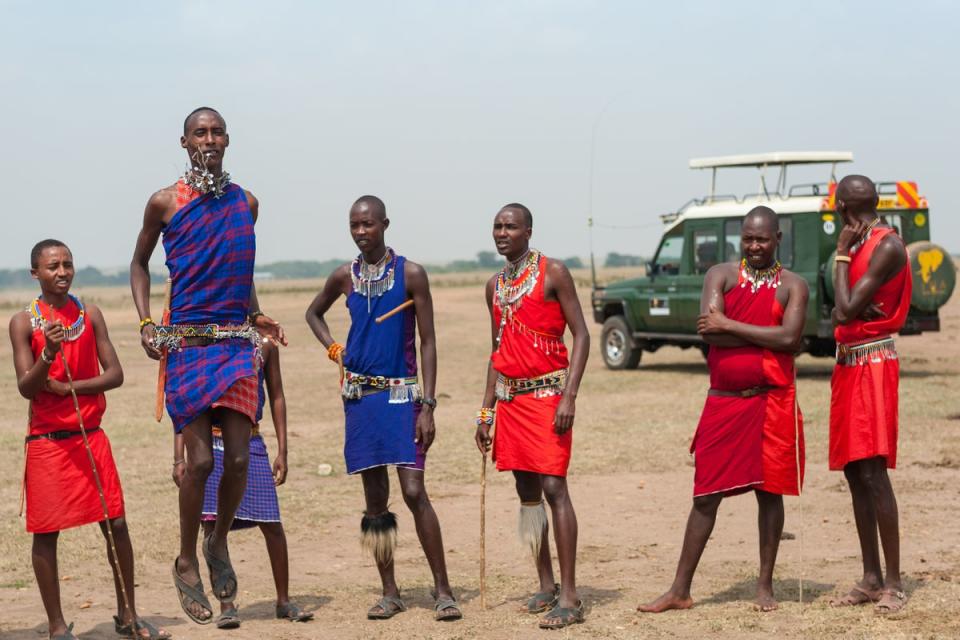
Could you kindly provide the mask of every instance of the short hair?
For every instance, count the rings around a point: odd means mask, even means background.
[[[185,136],[187,135],[189,122],[194,115],[201,112],[211,112],[217,115],[223,123],[225,128],[226,124],[224,117],[215,109],[204,105],[195,109],[188,114],[184,120],[183,127],[183,132]]]
[[[69,247],[61,241],[52,238],[43,240],[35,244],[30,253],[30,259],[31,269],[36,269],[39,265],[39,260],[42,253],[45,249],[56,247],[61,247],[66,248],[69,252]]]
[[[744,216],[743,223],[752,218],[762,219],[769,223],[774,232],[779,232],[779,218],[775,211],[769,207],[760,205],[753,208]]]
[[[527,227],[532,229],[533,225],[533,217],[531,211],[525,205],[514,202],[503,206],[500,211],[507,209],[514,209],[521,212]]]
[[[387,215],[386,208],[384,202],[379,197],[372,195],[363,195],[355,201],[353,207],[363,203],[382,219],[386,219]]]
[[[851,174],[841,179],[836,188],[835,199],[843,201],[852,213],[859,213],[865,211],[875,211],[878,199],[877,187],[872,180],[863,175]]]

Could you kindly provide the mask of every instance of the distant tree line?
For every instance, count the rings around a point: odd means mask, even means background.
[[[344,260],[332,259],[324,261],[282,261],[258,265],[256,269],[256,278],[276,280],[317,278],[329,276]],[[452,273],[470,271],[496,271],[504,266],[504,259],[493,251],[482,251],[477,253],[475,260],[456,260],[445,264],[424,265],[429,273]],[[84,267],[76,271],[74,282],[76,286],[129,286],[129,273],[125,270],[104,272],[94,267]],[[32,288],[37,285],[27,269],[0,269],[0,289],[13,288]],[[609,252],[603,265],[609,267],[643,265],[643,258]],[[581,258],[575,256],[560,260],[571,269],[583,269],[586,265]],[[152,273],[151,277],[154,282],[161,283],[165,281],[165,274]]]

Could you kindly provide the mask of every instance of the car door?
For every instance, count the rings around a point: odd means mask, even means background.
[[[685,225],[681,223],[666,233],[662,239],[651,265],[648,277],[648,285],[643,289],[640,312],[647,330],[654,332],[673,332],[677,310],[678,279],[684,270],[684,264],[687,259],[686,250]]]
[[[705,273],[711,268],[723,260],[723,246],[721,242],[722,219],[715,219],[690,220],[688,234],[689,258],[676,282],[675,305],[677,311],[674,320],[673,333],[695,333],[697,319],[700,312],[700,301]]]

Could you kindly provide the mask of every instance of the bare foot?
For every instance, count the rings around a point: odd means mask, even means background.
[[[771,590],[764,588],[758,588],[754,606],[755,610],[761,612],[770,612],[778,609],[779,605]]]
[[[637,611],[648,613],[660,613],[674,609],[690,609],[693,605],[693,600],[688,596],[683,597],[675,595],[671,590],[664,594],[652,602],[647,604],[638,606]]]

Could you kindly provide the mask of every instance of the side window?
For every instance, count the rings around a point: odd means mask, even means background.
[[[739,262],[741,259],[740,247],[741,249],[741,233],[742,219],[732,219],[724,221],[724,248],[723,261],[728,262]]]
[[[670,235],[664,238],[658,251],[655,263],[655,268],[656,272],[666,275],[679,275],[684,241],[682,226]]]
[[[782,265],[787,268],[792,268],[793,264],[794,248],[793,242],[794,236],[792,226],[792,217],[779,216],[779,224],[782,235],[778,253],[778,258]]]
[[[694,273],[699,274],[704,274],[713,266],[720,262],[720,248],[716,231],[711,229],[696,229],[693,234],[694,246]]]

